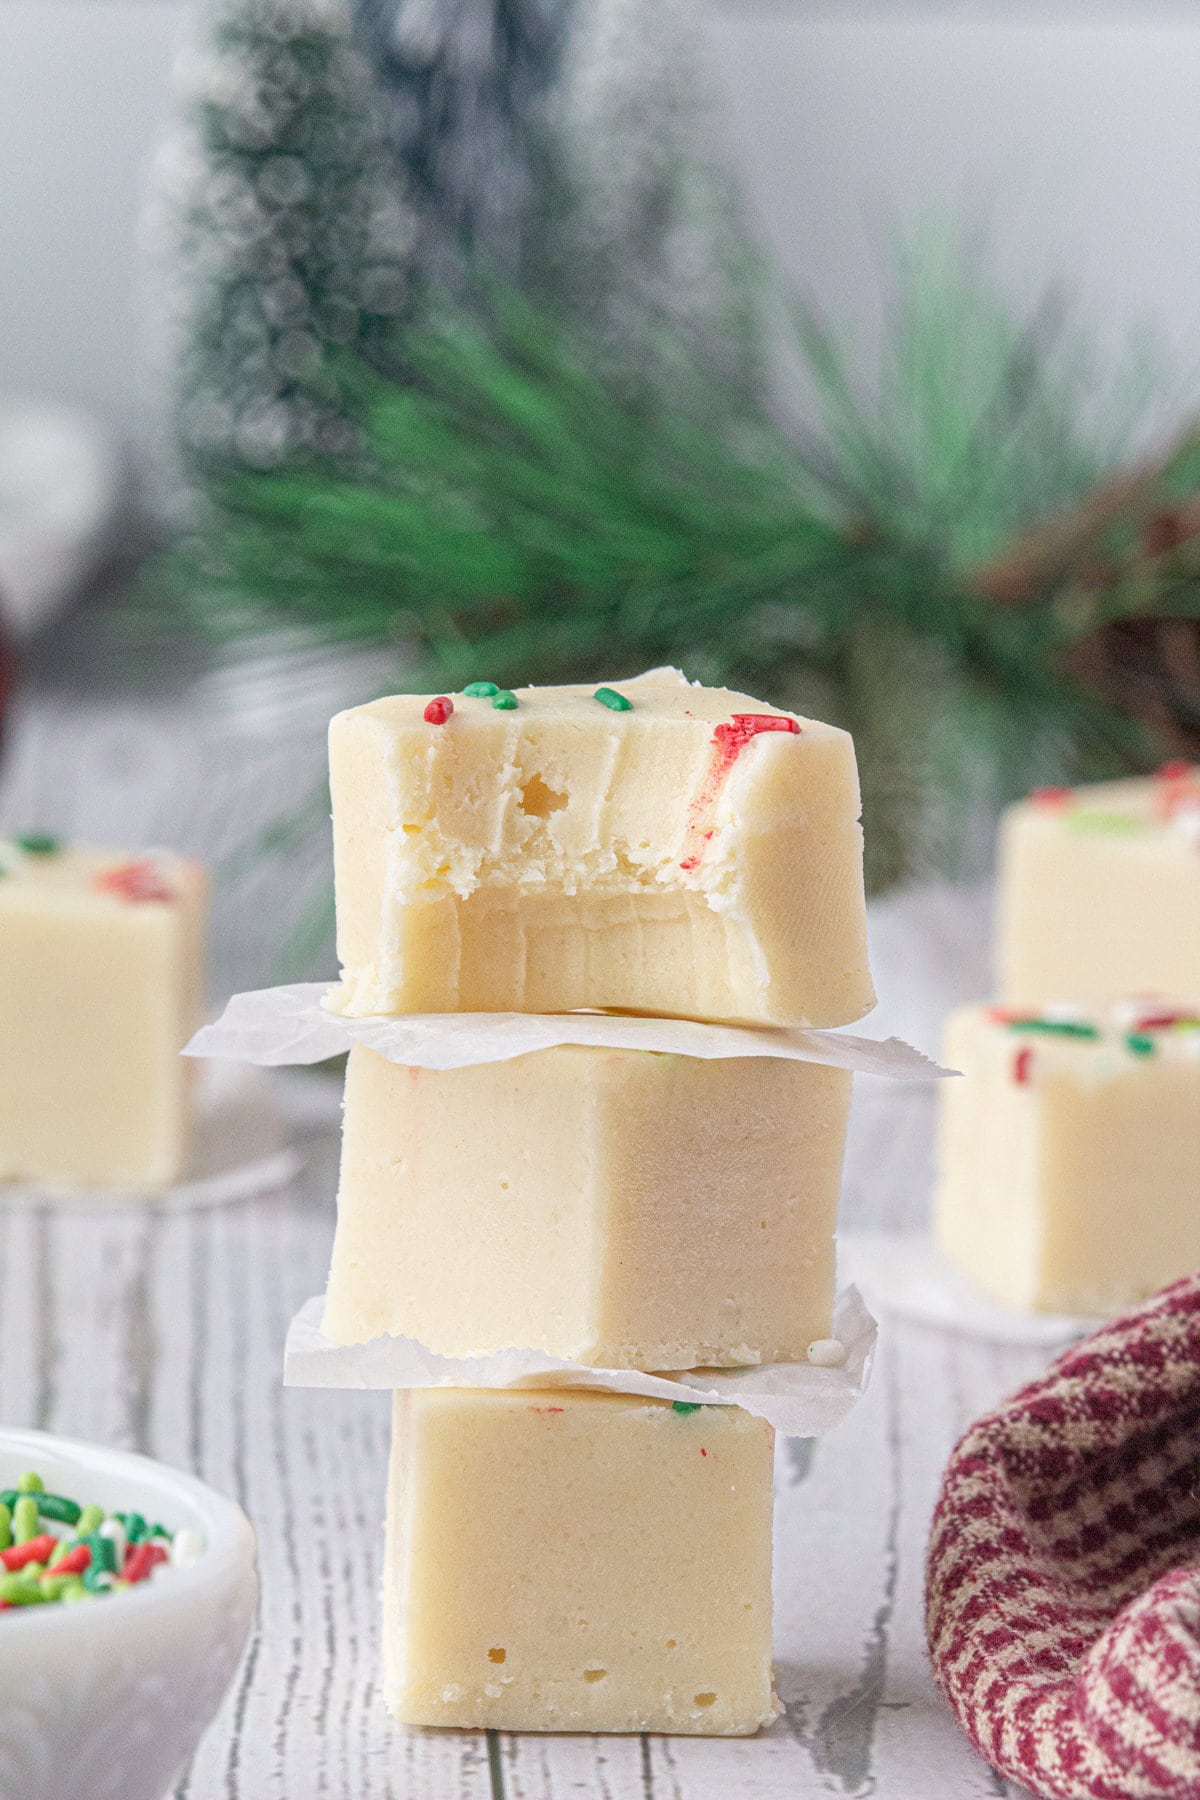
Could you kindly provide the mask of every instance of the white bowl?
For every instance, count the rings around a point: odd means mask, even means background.
[[[39,1432],[0,1428],[0,1489],[12,1487],[21,1470],[41,1473],[47,1489],[120,1512],[134,1510],[173,1529],[187,1525],[200,1533],[206,1548],[191,1566],[172,1569],[117,1595],[77,1605],[16,1608],[0,1613],[0,1795],[30,1800],[163,1800],[219,1707],[245,1646],[257,1600],[253,1531],[242,1509],[192,1477],[140,1456]]]

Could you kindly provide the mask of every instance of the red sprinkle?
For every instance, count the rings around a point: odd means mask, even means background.
[[[1026,1046],[1017,1050],[1014,1056],[1012,1066],[1012,1078],[1017,1085],[1027,1085],[1030,1080],[1030,1073],[1033,1056],[1032,1047]]]
[[[1156,1013],[1147,1014],[1139,1018],[1132,1028],[1136,1033],[1159,1029],[1168,1029],[1182,1022],[1191,1022],[1196,1015],[1190,1012],[1161,1011]]]
[[[1155,811],[1158,816],[1169,821],[1185,810],[1189,810],[1200,804],[1200,780],[1191,779],[1191,771],[1186,777],[1174,777],[1160,781],[1155,792]]]
[[[705,1448],[701,1447],[700,1452],[701,1456],[707,1457],[707,1452]]]
[[[153,860],[147,858],[121,865],[95,876],[94,884],[97,889],[115,894],[121,898],[134,902],[169,902],[175,899],[174,891],[167,885],[161,872]]]
[[[705,843],[712,838],[714,827],[702,827],[702,821],[715,805],[724,784],[739,754],[753,738],[764,732],[782,732],[798,735],[802,729],[796,720],[785,714],[734,714],[731,720],[717,725],[712,732],[710,766],[690,809],[688,836],[690,848],[679,865],[685,872],[695,868],[702,858]]]
[[[168,1560],[167,1553],[161,1545],[154,1542],[145,1541],[128,1546],[122,1570],[122,1578],[132,1583],[140,1582],[148,1577],[155,1566]]]
[[[543,1406],[531,1405],[529,1410],[539,1414],[561,1414],[565,1409],[560,1406]]]
[[[1028,799],[1035,804],[1048,807],[1060,807],[1069,803],[1073,792],[1068,786],[1045,786],[1032,790]]]
[[[796,720],[786,715],[748,714],[734,714],[731,721],[716,726],[713,735],[714,741],[722,745],[731,759],[755,736],[764,732],[784,732],[799,735],[802,728]]]
[[[425,707],[423,716],[426,722],[437,725],[444,725],[453,714],[454,709],[452,700],[446,696],[435,696]]]
[[[86,1544],[78,1544],[54,1565],[53,1573],[57,1575],[83,1573],[91,1564],[91,1548]]]
[[[57,1546],[58,1539],[49,1533],[31,1539],[22,1544],[11,1546],[0,1554],[0,1560],[9,1572],[20,1570],[32,1562],[46,1562]]]
[[[1195,765],[1184,759],[1177,759],[1165,762],[1155,772],[1155,778],[1164,781],[1170,781],[1189,780],[1197,771]]]

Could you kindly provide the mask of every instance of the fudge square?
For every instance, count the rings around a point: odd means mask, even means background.
[[[169,1185],[183,1173],[188,1145],[190,1072],[179,1051],[201,1019],[206,882],[198,866],[178,856],[63,847],[44,835],[0,840],[0,1179],[64,1186],[152,1190]]]
[[[382,1333],[415,1337],[441,1354],[468,1356],[520,1345],[605,1367],[666,1369],[803,1359],[812,1340],[829,1337],[834,1290],[834,1233],[852,1076],[845,1070],[769,1056],[709,1060],[635,1050],[564,1046],[446,1072],[399,1066],[358,1045],[348,1061],[338,1219],[323,1329],[338,1342],[362,1341]]]
[[[950,1017],[945,1038],[945,1056],[964,1076],[941,1087],[940,1171],[935,1210],[937,1240],[950,1261],[995,1298],[1024,1309],[1107,1315],[1134,1304],[1174,1278],[1200,1267],[1200,1016],[1188,1009],[1131,1001],[1084,1011],[1063,1006],[1030,1013],[972,1006]]]
[[[1170,763],[1151,778],[1068,789],[1046,789],[1008,810],[1001,831],[998,903],[998,971],[1000,998],[1007,1003],[1034,1006],[1068,999],[1086,1003],[1149,993],[1200,1001],[1200,769],[1186,763]]]
[[[775,1719],[771,1664],[772,1428],[744,1411],[566,1389],[481,1390],[438,1388],[396,1394],[384,1574],[385,1695],[390,1712],[408,1724],[525,1730],[746,1735]]]
[[[866,947],[859,790],[852,738],[842,730],[776,710],[739,693],[690,685],[676,670],[659,670],[611,687],[550,687],[499,694],[485,681],[451,697],[394,696],[339,714],[331,721],[329,742],[341,989],[331,1003],[345,1013],[608,1009],[785,1025],[832,1026],[856,1020],[874,1004]]]

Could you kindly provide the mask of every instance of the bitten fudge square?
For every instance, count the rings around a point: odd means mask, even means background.
[[[1066,1005],[1040,1009],[969,1007],[951,1016],[945,1034],[945,1057],[964,1077],[942,1085],[935,1228],[938,1244],[951,1262],[991,1296],[1019,1308],[1106,1316],[1133,1305],[1166,1283],[1200,1266],[1200,1019],[1195,1008],[1134,1000],[1086,1010]]]
[[[337,715],[329,739],[341,986],[331,1004],[347,1013],[608,1009],[770,1024],[828,1026],[857,1020],[874,1002],[866,951],[859,789],[852,740],[846,732],[766,706],[743,694],[691,685],[675,670],[661,670],[608,687],[545,687],[498,694],[486,681],[453,696],[393,696]]]
[[[179,1051],[201,1020],[206,880],[198,865],[169,853],[139,854],[61,845],[47,836],[0,839],[0,1180],[79,1188],[152,1190],[169,1185],[183,1174],[188,1152],[190,1070]]]
[[[1200,769],[1188,763],[1169,763],[1154,776],[1072,789],[1043,789],[1006,811],[1001,831],[998,880],[997,969],[1000,998],[1006,1003],[1033,1006],[1071,1000],[1086,1004],[1151,993],[1200,1002]]]
[[[399,1066],[358,1045],[348,1062],[337,1227],[324,1319],[325,1333],[338,1342],[362,1341],[382,1333],[414,1337],[441,1354],[469,1357],[521,1345],[597,1366],[661,1370],[803,1359],[811,1341],[829,1337],[834,1293],[834,1234],[852,1077],[842,1069],[775,1057],[704,1059],[636,1050],[562,1046],[499,1062],[445,1071]]]
[[[733,1407],[694,1406],[560,1388],[507,1390],[437,1388],[396,1394],[384,1579],[385,1699],[394,1716],[409,1724],[524,1730],[748,1735],[777,1716],[771,1665],[771,1554],[773,1432],[767,1423]]]

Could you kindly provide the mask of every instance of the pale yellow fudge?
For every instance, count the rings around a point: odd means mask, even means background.
[[[42,835],[0,839],[0,1179],[76,1188],[152,1190],[172,1184],[185,1169],[190,1122],[189,1069],[179,1052],[200,1021],[203,996],[203,934],[208,892],[202,870],[180,856],[65,847]]]
[[[964,1076],[941,1086],[940,1163],[935,1209],[937,1243],[952,1263],[994,1298],[1022,1309],[1105,1315],[1132,1305],[1171,1280],[1200,1266],[1200,1018],[1194,1010],[1131,1001],[1084,1011],[1062,1006],[1034,1014],[973,1006],[951,1016],[945,1035],[945,1060]]]
[[[505,1061],[446,1071],[401,1067],[360,1046],[349,1053],[336,1239],[323,1323],[327,1336],[348,1343],[387,1333],[415,1337],[442,1354],[467,1356],[519,1345],[606,1367],[667,1369],[804,1359],[810,1342],[829,1337],[834,1288],[834,1232],[851,1081],[848,1071],[769,1056],[710,1060],[632,1050],[563,1046]]]
[[[387,698],[337,715],[329,728],[341,988],[332,1003],[345,1013],[606,1009],[787,1025],[833,1026],[858,1019],[874,1002],[866,949],[859,791],[852,739],[844,731],[771,708],[740,693],[691,685],[673,669],[614,684]]]
[[[772,1428],[763,1421],[731,1407],[676,1408],[669,1402],[569,1390],[479,1390],[445,1388],[396,1394],[384,1582],[385,1697],[390,1711],[404,1723],[523,1731],[656,1732],[716,1735],[748,1735],[777,1716],[771,1665]]]
[[[1200,769],[1174,762],[1153,777],[1080,788],[1043,790],[1008,810],[1001,831],[998,885],[998,979],[1001,998],[1010,1004],[1035,1005],[1067,999],[1088,1003],[1148,992],[1200,1001]]]

